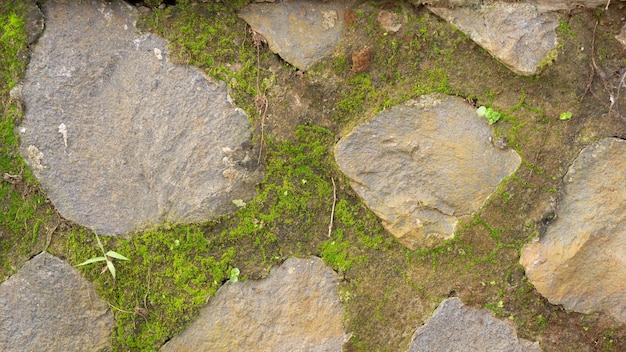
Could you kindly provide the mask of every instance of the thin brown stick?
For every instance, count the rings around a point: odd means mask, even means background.
[[[595,43],[597,27],[600,21],[596,21],[592,34],[591,46],[590,51],[591,53],[590,72],[588,79],[586,83],[585,90],[580,97],[580,101],[582,101],[587,93],[591,93],[593,97],[600,101],[601,100],[595,93],[592,89],[592,85],[595,77],[596,71],[598,70],[597,66],[595,62]],[[600,72],[602,71],[597,71]]]
[[[127,314],[131,314],[136,315],[137,313],[130,311],[125,310],[115,306],[115,305],[112,304],[108,302],[106,303],[112,308],[116,310]]]
[[[257,163],[259,165],[261,160],[263,147],[265,143],[264,138],[264,131],[265,119],[268,106],[268,101],[265,92],[265,88],[261,93],[260,80],[260,49],[262,45],[266,42],[265,38],[254,30],[250,29],[252,36],[253,43],[256,48],[257,52],[257,66],[256,87],[257,93],[255,99],[255,106],[257,111],[261,118],[261,139],[259,149],[259,153]]]
[[[626,121],[626,119],[620,115],[619,104],[619,99],[621,88],[624,82],[624,80],[626,77],[626,68],[619,81],[616,96],[616,100],[615,105],[618,117]]]
[[[46,242],[45,246],[43,250],[44,252],[47,251],[48,248],[51,242],[53,233],[54,233],[60,224],[61,223],[61,219],[59,218],[55,226],[47,232],[46,241]]]
[[[329,229],[328,233],[328,237],[330,237],[332,232],[334,215],[337,198],[336,191],[336,185],[333,177],[331,177],[331,179],[333,186],[333,201],[331,213],[329,226],[328,229]]]
[[[265,95],[265,91],[262,96],[257,96],[258,99],[254,99],[256,100],[254,101],[259,100],[259,102],[257,102],[257,106],[262,106],[258,109],[261,114],[261,139],[259,149],[259,153],[257,163],[259,166],[261,160],[263,147],[265,143],[264,138],[264,129],[266,113],[268,106],[268,101],[266,96]]]
[[[615,103],[615,98],[613,94],[613,90],[609,84],[607,80],[607,76],[597,65],[595,61],[595,43],[597,27],[599,23],[599,20],[597,20],[594,26],[592,42],[591,55],[591,62],[593,67],[600,78],[604,87],[605,91],[609,94],[609,99],[610,103],[609,107],[608,114],[610,114]]]
[[[51,242],[53,233],[54,233],[60,224],[61,223],[61,219],[59,217],[58,220],[55,226],[47,232],[46,239],[46,243],[43,249],[43,252],[47,252],[49,246]],[[43,262],[45,266],[45,256]]]

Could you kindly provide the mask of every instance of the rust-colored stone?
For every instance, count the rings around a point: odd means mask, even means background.
[[[365,72],[370,68],[371,64],[371,60],[370,51],[367,46],[359,50],[353,51],[352,56],[352,71],[355,73]]]

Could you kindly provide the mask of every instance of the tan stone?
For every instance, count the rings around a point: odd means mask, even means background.
[[[253,30],[259,33],[266,39],[270,49],[298,69],[305,71],[329,53],[340,41],[345,23],[344,16],[345,7],[339,3],[324,3],[305,0],[266,4],[250,4],[240,11],[239,16],[247,22]]]
[[[97,295],[92,284],[82,277],[78,271],[66,262],[45,252],[43,252],[26,263],[18,272],[0,285],[0,351],[6,352],[39,351],[100,351],[110,349],[111,332],[114,326],[113,316],[107,303]]]
[[[337,274],[318,258],[302,259],[290,258],[279,267],[272,270],[268,278],[257,282],[251,281],[228,283],[222,287],[203,309],[197,319],[182,333],[166,343],[160,351],[225,351],[341,351],[343,345],[350,336],[344,332],[342,304],[336,291]]]
[[[478,211],[501,181],[515,171],[522,161],[514,150],[497,148],[492,141],[492,127],[488,125],[485,119],[477,116],[475,109],[461,98],[436,94],[432,94],[382,112],[370,120],[358,126],[349,134],[341,139],[335,148],[335,158],[340,168],[351,180],[351,185],[368,207],[382,219],[384,227],[403,244],[411,249],[435,247],[453,236],[459,218]]]
[[[476,7],[461,7],[457,8],[429,7],[431,11],[453,24],[512,71],[520,75],[536,75],[544,65],[554,59],[554,51],[557,46],[556,28],[558,24],[557,15],[540,12],[535,6],[525,3],[512,3],[497,2]]]
[[[603,311],[621,322],[626,322],[626,225],[626,150],[626,141],[614,138],[606,138],[583,150],[568,170],[561,187],[555,218],[539,238],[523,247],[520,262],[526,269],[526,275],[541,294],[554,304],[561,304],[567,309],[585,313]]]

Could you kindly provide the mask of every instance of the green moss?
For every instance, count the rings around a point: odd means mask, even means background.
[[[183,328],[185,323],[191,320],[205,303],[227,279],[236,254],[235,247],[218,247],[217,242],[205,236],[204,231],[210,224],[203,225],[165,227],[139,233],[128,239],[103,238],[103,243],[106,250],[112,249],[132,260],[128,262],[116,262],[117,281],[108,275],[101,275],[102,266],[81,267],[81,271],[90,279],[95,281],[99,292],[111,305],[115,314],[115,346],[119,349],[156,349],[168,339]],[[79,230],[71,233],[68,244],[72,249],[72,262],[77,263],[99,254],[90,231]]]
[[[45,202],[45,198],[38,190],[34,177],[18,153],[18,137],[15,131],[15,124],[23,118],[23,112],[18,106],[18,102],[10,99],[9,92],[24,75],[27,59],[25,21],[26,10],[25,3],[18,1],[6,1],[0,3],[0,149],[0,280],[11,273],[34,253],[46,237],[40,235],[43,223],[51,217],[50,209]]]
[[[288,141],[275,142],[269,141],[270,145],[265,177],[261,186],[262,192],[245,208],[240,210],[237,215],[242,221],[239,226],[230,231],[230,236],[238,236],[250,234],[250,230],[256,231],[262,229],[269,230],[263,225],[273,223],[282,218],[288,224],[301,221],[310,222],[312,214],[307,214],[307,204],[310,199],[327,197],[332,195],[332,189],[329,178],[326,173],[326,164],[328,160],[328,141],[333,138],[333,134],[323,128],[315,127],[299,126],[296,131],[296,142]]]
[[[545,67],[553,65],[551,64],[556,61],[558,57],[558,51],[561,47],[562,45],[559,46],[551,50],[546,57],[541,60],[538,66],[540,70],[544,69]]]
[[[335,238],[328,240],[321,245],[321,258],[334,269],[341,272],[344,272],[350,269],[355,258],[352,257],[349,252],[351,246],[349,242],[344,240],[343,230],[340,229],[335,231]]]
[[[3,89],[9,90],[13,88],[20,78],[25,68],[26,61],[19,57],[24,51],[26,46],[25,13],[24,5],[18,5],[12,6],[10,2],[5,5],[1,4],[3,8],[0,14],[0,52],[4,61],[0,67],[0,74],[3,80]]]
[[[345,54],[341,54],[339,55],[333,59],[332,63],[333,71],[337,74],[343,74],[348,72],[350,68],[350,65],[347,58]]]
[[[366,110],[372,100],[376,100],[377,96],[377,91],[372,84],[371,77],[368,73],[359,73],[349,79],[346,83],[348,87],[341,100],[337,104],[337,109],[338,113],[332,116],[334,119],[340,121],[344,121],[354,117]]]
[[[559,34],[562,36],[568,35],[575,39],[578,39],[577,36],[571,28],[569,24],[563,20],[559,20],[559,24],[557,28]]]

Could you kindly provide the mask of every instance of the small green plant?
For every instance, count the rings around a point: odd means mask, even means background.
[[[94,257],[89,259],[84,262],[77,265],[77,266],[81,266],[97,262],[104,261],[106,262],[106,266],[103,269],[101,273],[103,273],[108,269],[115,280],[116,276],[116,270],[111,259],[112,258],[120,260],[126,260],[128,261],[131,260],[122,255],[114,251],[110,250],[107,252],[105,252],[103,245],[97,234],[96,233],[96,237],[98,245],[104,255],[100,257]]]
[[[535,323],[539,328],[542,333],[544,331],[547,325],[548,321],[548,319],[541,314],[536,318]]]
[[[229,280],[233,283],[238,282],[238,278],[240,273],[240,270],[237,268],[232,268],[230,272]]]
[[[571,119],[572,115],[572,112],[568,111],[569,112],[564,112],[560,114],[559,119],[562,120],[567,120]]]
[[[490,107],[480,106],[476,111],[477,115],[483,117],[485,117],[490,125],[495,123],[496,122],[501,118],[501,114]]]

